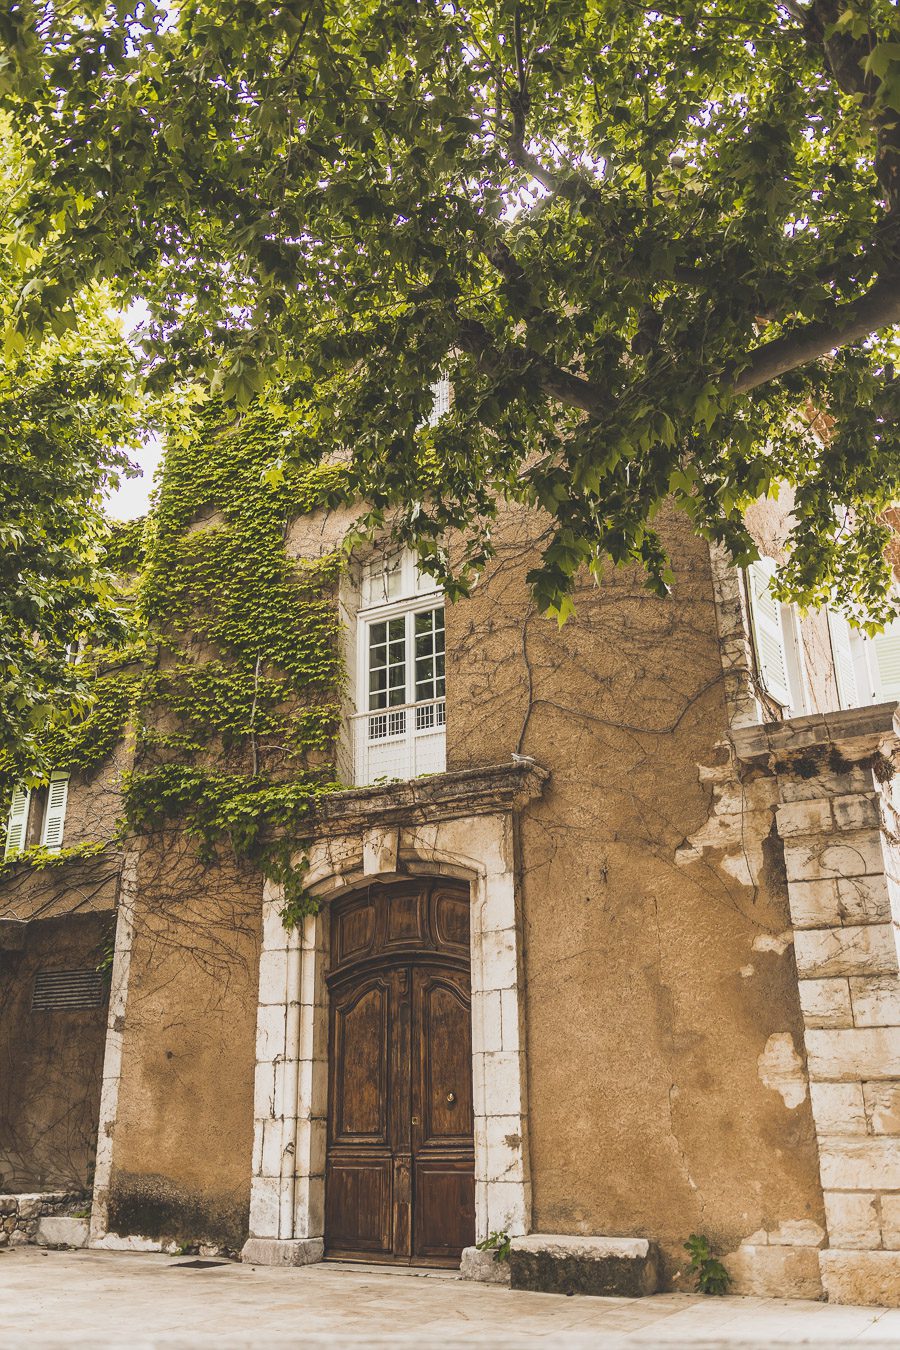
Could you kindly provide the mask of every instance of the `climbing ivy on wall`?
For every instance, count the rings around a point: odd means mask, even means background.
[[[257,406],[237,420],[211,404],[192,431],[170,441],[155,506],[148,520],[114,528],[108,555],[135,599],[134,659],[109,671],[97,660],[92,703],[81,718],[63,720],[47,734],[46,755],[53,767],[88,774],[100,767],[130,726],[135,739],[135,767],[125,776],[123,835],[177,825],[196,843],[200,857],[208,862],[223,845],[256,862],[267,876],[285,885],[286,921],[295,922],[313,906],[303,887],[303,828],[318,797],[337,786],[334,756],[342,676],[337,595],[342,556],[336,552],[315,560],[292,560],[284,548],[291,520],[338,498],[342,469],[331,465],[270,472],[289,446],[290,430],[274,410]]]
[[[340,712],[341,668],[337,595],[341,558],[337,553],[313,560],[291,560],[284,547],[291,520],[329,501],[342,473],[335,465],[275,475],[266,472],[284,453],[288,430],[273,411],[257,407],[235,422],[214,405],[205,412],[196,433],[173,443],[168,450],[158,501],[144,538],[146,557],[139,580],[139,610],[158,643],[156,666],[142,681],[136,718],[138,759],[125,787],[125,821],[136,832],[178,822],[208,859],[222,841],[257,861],[265,874],[285,882],[293,912],[303,911],[302,869],[291,866],[290,857],[302,843],[303,825],[319,795],[336,787],[334,748]]]

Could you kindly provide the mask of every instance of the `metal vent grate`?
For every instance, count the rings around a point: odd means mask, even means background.
[[[104,974],[93,969],[64,971],[41,971],[36,974],[33,988],[32,1011],[50,1011],[90,1009],[100,1007],[106,1002],[107,982]]]

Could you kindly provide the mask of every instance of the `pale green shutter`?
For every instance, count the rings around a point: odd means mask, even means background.
[[[832,651],[833,663],[841,708],[858,707],[860,703],[853,652],[852,632],[846,618],[840,613],[828,611],[828,622]]]
[[[754,642],[760,679],[767,693],[784,707],[790,707],[793,701],[790,689],[785,635],[780,604],[772,594],[771,583],[775,570],[775,563],[770,559],[764,558],[751,564],[747,571]]]
[[[900,698],[900,621],[895,621],[881,634],[871,639],[874,651],[877,685],[877,694],[879,701],[888,701]]]
[[[56,851],[62,846],[69,777],[67,773],[53,772],[48,787],[41,839],[42,847]]]
[[[21,852],[25,848],[31,794],[29,790],[17,785],[13,790],[7,825],[7,831],[4,857],[9,858]]]

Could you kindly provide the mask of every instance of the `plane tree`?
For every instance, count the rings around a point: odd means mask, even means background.
[[[7,340],[24,344],[67,315],[86,285],[100,283],[149,307],[143,340],[151,382],[205,379],[214,395],[243,404],[264,392],[292,413],[286,459],[344,455],[343,493],[370,503],[369,527],[387,519],[454,590],[491,549],[491,523],[504,500],[542,507],[552,527],[531,582],[540,607],[566,615],[577,570],[637,560],[660,593],[673,579],[654,517],[672,499],[702,536],[725,545],[739,563],[755,555],[742,518],[748,501],[790,483],[795,519],[782,587],[802,604],[828,602],[875,619],[888,617],[885,510],[900,497],[900,379],[895,372],[900,316],[900,20],[893,0],[204,0],[21,0],[3,8],[0,98],[21,133],[28,183],[16,200],[9,241],[29,253]],[[449,413],[430,420],[432,385],[443,375],[455,391]],[[443,544],[450,530],[467,540],[466,557],[451,568]]]

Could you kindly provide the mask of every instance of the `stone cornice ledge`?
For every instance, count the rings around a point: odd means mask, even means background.
[[[512,761],[498,765],[432,775],[410,780],[332,793],[320,798],[311,822],[311,834],[317,838],[379,826],[423,824],[435,821],[518,811],[530,801],[540,796],[550,775],[548,770],[534,762]]]
[[[895,701],[864,707],[794,718],[785,721],[734,729],[729,734],[737,760],[748,763],[765,763],[772,767],[785,766],[814,752],[829,752],[848,762],[858,762],[880,752],[890,756],[900,751],[900,708]]]

